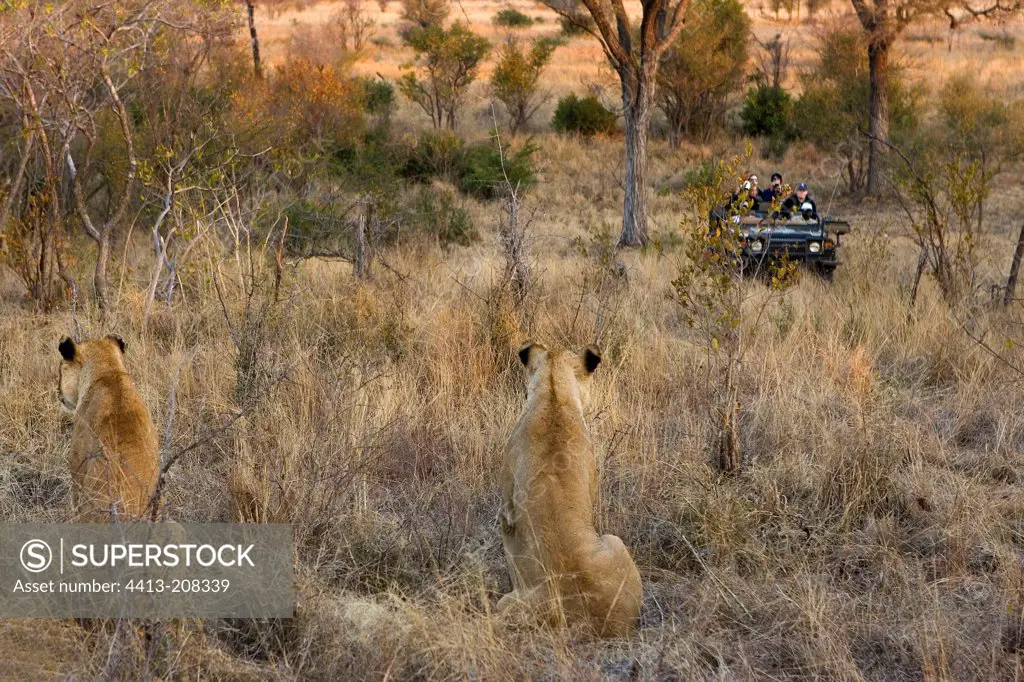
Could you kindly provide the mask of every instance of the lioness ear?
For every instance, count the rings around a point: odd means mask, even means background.
[[[111,334],[106,337],[107,339],[112,341],[117,344],[121,352],[123,355],[126,349],[126,345],[123,339],[116,335]]]
[[[601,357],[596,349],[592,348],[587,348],[584,353],[583,358],[585,368],[588,374],[593,373],[601,362]]]
[[[533,348],[533,342],[528,342],[518,350],[518,354],[519,358],[524,367],[529,366],[530,355]]]
[[[66,336],[63,337],[58,346],[58,349],[62,357],[66,361],[70,361],[74,360],[76,352],[76,346],[73,340]]]

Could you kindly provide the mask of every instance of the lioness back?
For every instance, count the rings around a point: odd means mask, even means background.
[[[74,426],[68,462],[72,480],[72,504],[77,520],[87,523],[139,518],[146,514],[156,488],[159,472],[157,435],[151,416],[123,364],[124,342],[115,335],[77,343],[65,337],[58,346],[62,359],[59,377],[59,391],[62,405],[74,414]]]
[[[519,351],[528,379],[527,401],[509,439],[501,474],[502,502],[498,521],[514,590],[499,601],[500,612],[524,603],[531,611],[542,613],[550,620],[580,622],[601,636],[629,635],[637,626],[643,591],[638,570],[618,536],[598,534],[595,524],[598,478],[595,453],[583,415],[589,396],[590,377],[600,362],[599,354],[589,348],[582,355],[531,344]]]

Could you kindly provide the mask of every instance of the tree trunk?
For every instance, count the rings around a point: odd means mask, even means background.
[[[869,113],[869,154],[866,192],[870,196],[877,196],[881,194],[882,186],[882,165],[889,133],[889,107],[888,96],[889,50],[892,42],[884,39],[873,39],[869,45],[870,108]]]
[[[625,161],[626,165],[624,210],[622,230],[618,246],[644,246],[648,242],[647,225],[647,141],[653,107],[657,64],[646,63],[636,69],[626,66],[620,68],[620,77],[622,82],[625,126]]]
[[[355,272],[357,279],[368,279],[370,274],[372,255],[368,235],[373,208],[372,199],[368,197],[364,199],[357,224],[356,241],[356,253]]]
[[[733,373],[736,366],[736,358],[731,352],[727,362],[724,390],[726,395],[727,404],[721,409],[718,438],[718,463],[721,471],[727,474],[734,474],[740,472],[742,461],[737,424],[739,403],[738,396],[738,389],[734,382],[734,377]]]
[[[512,287],[516,308],[520,305],[528,292],[530,281],[530,272],[526,261],[525,246],[525,229],[520,228],[519,212],[520,200],[514,188],[509,184],[506,199],[506,215],[499,225],[505,256],[506,265],[505,270],[505,279]]]
[[[255,4],[253,0],[246,0],[248,24],[251,40],[254,69],[254,73],[257,78],[262,78],[262,66],[260,53],[260,49],[255,20]]]
[[[13,180],[9,186],[9,190],[0,209],[0,233],[6,228],[10,215],[16,200],[20,200],[22,184],[35,138],[34,132],[24,132],[30,130],[30,124],[26,114],[23,119],[23,142],[20,159]],[[50,209],[55,210],[56,206]]]
[[[1024,225],[1022,225],[1019,235],[1011,265],[1010,272],[1007,280],[1006,289],[1004,297],[1004,305],[1009,305],[1015,298],[1015,292],[1018,275],[1022,259],[1024,259]]]
[[[102,312],[107,312],[109,303],[107,296],[107,266],[110,256],[110,233],[103,233],[98,244],[97,259],[94,275],[94,284],[98,307]]]

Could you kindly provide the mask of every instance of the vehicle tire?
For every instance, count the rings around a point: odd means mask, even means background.
[[[825,281],[830,283],[834,281],[835,266],[823,266],[819,265],[816,269],[819,276]]]

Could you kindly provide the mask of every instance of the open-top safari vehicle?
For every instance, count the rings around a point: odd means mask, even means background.
[[[834,271],[840,263],[837,256],[841,236],[850,232],[850,224],[845,221],[804,211],[788,217],[778,212],[751,212],[745,215],[729,215],[727,207],[711,212],[709,228],[713,232],[731,225],[737,240],[736,248],[745,270],[756,271],[768,271],[768,265],[776,261],[803,262],[827,279],[831,279]]]

